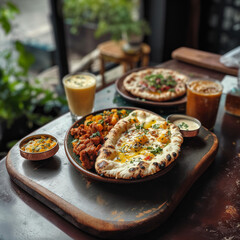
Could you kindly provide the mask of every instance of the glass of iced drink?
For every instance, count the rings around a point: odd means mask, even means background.
[[[223,89],[222,84],[217,81],[201,79],[197,79],[197,80],[190,81],[187,85],[187,101],[186,114],[193,117],[197,118],[202,124],[204,126],[209,129],[213,128],[215,123],[218,110],[219,104]]]
[[[94,101],[96,86],[96,76],[92,74],[85,72],[73,75],[68,75],[63,78],[63,83],[66,95],[68,102],[69,109],[73,120],[74,121],[78,120],[80,117],[90,113],[93,111]]]

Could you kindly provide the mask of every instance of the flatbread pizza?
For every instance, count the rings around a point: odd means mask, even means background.
[[[129,114],[129,116],[118,121],[108,134],[105,143],[99,151],[99,155],[96,160],[95,164],[95,168],[98,174],[107,177],[119,179],[129,179],[142,178],[156,173],[164,169],[172,163],[178,157],[183,138],[178,127],[171,123],[166,122],[164,118],[146,111],[136,110]]]
[[[164,101],[175,99],[182,96],[186,93],[186,84],[188,80],[188,77],[175,71],[169,69],[157,68],[150,68],[142,70],[130,74],[124,79],[123,84],[124,88],[136,97],[159,102]]]

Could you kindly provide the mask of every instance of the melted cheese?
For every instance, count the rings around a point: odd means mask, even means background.
[[[152,127],[152,125],[156,123],[156,120],[152,120],[144,124],[144,128],[147,129],[151,127]]]
[[[156,156],[162,153],[162,149],[167,146],[168,143],[170,143],[170,135],[171,135],[169,130],[170,126],[166,121],[157,121],[153,118],[145,119],[137,118],[137,122],[131,123],[127,131],[122,134],[118,141],[116,145],[117,156],[112,160],[121,163],[131,162],[148,161],[152,159]]]

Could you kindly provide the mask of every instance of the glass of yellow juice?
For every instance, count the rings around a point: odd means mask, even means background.
[[[73,121],[77,121],[80,117],[90,113],[93,111],[94,101],[96,86],[96,76],[90,73],[84,72],[81,73],[73,75],[68,75],[63,78],[63,83],[68,103],[69,108]]]

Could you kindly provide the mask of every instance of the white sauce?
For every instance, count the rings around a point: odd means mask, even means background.
[[[184,119],[177,119],[179,120],[175,120],[173,123],[179,127],[181,131],[182,130],[189,130],[189,131],[198,129],[199,127],[199,125],[195,122],[190,120]]]

